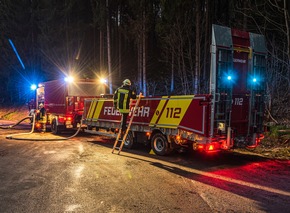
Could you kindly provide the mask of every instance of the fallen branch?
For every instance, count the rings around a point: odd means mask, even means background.
[[[271,119],[277,124],[278,124],[278,121],[274,119],[269,110],[266,108],[266,110]]]

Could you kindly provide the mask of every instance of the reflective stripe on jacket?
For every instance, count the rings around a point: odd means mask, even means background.
[[[39,111],[39,120],[38,118],[39,123],[46,123],[46,112],[45,108],[41,108]]]
[[[129,113],[130,111],[129,106],[131,97],[132,99],[136,99],[136,95],[134,91],[131,90],[130,86],[124,85],[123,85],[115,91],[114,96],[114,107],[118,109],[119,109],[120,113]]]

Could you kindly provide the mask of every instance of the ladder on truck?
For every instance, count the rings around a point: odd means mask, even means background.
[[[131,115],[127,128],[125,132],[125,134],[124,134],[122,139],[120,139],[122,133],[121,126],[120,128],[114,144],[112,151],[113,154],[115,150],[118,150],[118,152],[117,154],[119,155],[123,147],[124,143],[126,140],[128,134],[130,130],[131,125],[135,115],[135,110],[137,109],[140,102],[140,101],[142,94],[141,92],[138,97],[137,101],[135,105],[131,110]],[[120,146],[118,148],[117,146],[118,142],[121,142]]]

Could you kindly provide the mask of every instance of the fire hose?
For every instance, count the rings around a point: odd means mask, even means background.
[[[34,118],[36,117],[34,113],[32,116],[29,116],[22,119],[15,124],[14,125],[4,126],[0,126],[0,128],[5,129],[10,129],[18,125],[23,121],[27,119],[31,119],[31,117],[33,121],[32,124],[32,128],[30,132],[26,133],[19,133],[8,135],[7,134],[6,139],[24,140],[37,141],[53,141],[66,140],[70,139],[74,137],[80,132],[82,124],[83,117],[82,117],[80,125],[76,132],[71,136],[67,137],[57,138],[50,138],[52,139],[44,138],[26,138],[16,137],[14,136],[28,135],[32,134],[34,132],[35,122],[36,119]]]
[[[27,119],[31,119],[32,117],[33,116],[28,116],[24,118],[19,121],[15,124],[7,126],[0,126],[1,129],[9,129],[14,127],[18,125],[23,121]]]

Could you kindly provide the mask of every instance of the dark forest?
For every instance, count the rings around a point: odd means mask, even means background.
[[[108,88],[108,93],[112,93],[114,89],[120,85],[123,79],[127,78],[131,79],[137,89],[147,95],[190,94],[208,93],[209,87],[211,30],[212,23],[264,35],[266,39],[268,54],[267,60],[266,87],[267,94],[266,109],[269,120],[282,122],[286,120],[289,114],[290,98],[290,48],[289,17],[290,5],[287,0],[151,0],[24,0],[0,0],[0,82],[0,103],[24,103],[31,98],[30,84],[62,78],[66,75],[72,74],[81,78],[91,78],[106,77],[112,83]],[[20,58],[18,58],[9,41],[13,42]],[[193,82],[198,82],[197,87]]]

